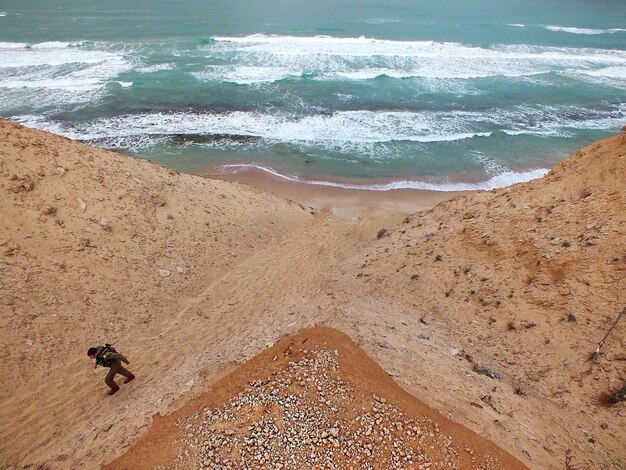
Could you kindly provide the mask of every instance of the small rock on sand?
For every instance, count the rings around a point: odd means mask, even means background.
[[[76,199],[80,212],[84,212],[86,208],[86,204],[82,199],[77,197]],[[101,222],[102,224],[102,221]]]
[[[111,223],[107,218],[103,217],[102,216],[99,223],[102,229],[106,231],[110,231],[111,229]]]

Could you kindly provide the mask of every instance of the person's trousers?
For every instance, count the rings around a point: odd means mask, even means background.
[[[111,366],[110,369],[105,378],[105,382],[109,387],[116,390],[119,386],[115,383],[114,378],[116,374],[120,374],[128,378],[134,377],[132,373],[122,366],[122,362],[119,360],[115,360]]]

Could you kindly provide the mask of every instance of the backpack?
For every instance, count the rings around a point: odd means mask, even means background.
[[[109,361],[104,358],[105,355],[109,353],[117,353],[116,349],[110,344],[106,343],[104,344],[106,345],[98,347],[99,353],[96,359],[96,364],[105,367],[111,367],[113,361]]]

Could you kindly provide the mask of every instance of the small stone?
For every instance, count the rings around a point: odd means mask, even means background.
[[[86,208],[86,204],[82,199],[77,197],[76,199],[80,212],[84,212]]]
[[[20,180],[15,174],[11,179],[14,180],[19,180],[16,184],[11,185],[10,190],[15,193],[24,192],[31,192],[34,188],[34,182],[29,178],[24,178]]]
[[[158,271],[160,276],[163,277],[169,277],[171,273],[169,270],[163,269],[159,269]]]
[[[99,224],[104,231],[111,231],[111,223],[107,218],[103,217],[101,217]]]

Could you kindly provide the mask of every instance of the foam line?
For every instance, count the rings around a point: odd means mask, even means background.
[[[207,46],[207,50],[232,50],[288,56],[299,56],[303,55],[321,57],[328,55],[344,57],[401,57],[438,58],[493,59],[507,60],[512,59],[532,59],[543,58],[584,61],[593,60],[619,61],[626,59],[626,52],[601,49],[533,46],[495,46],[491,48],[474,47],[452,42],[420,41],[396,41],[361,37],[355,38],[347,38],[324,36],[301,37],[297,36],[280,36],[256,34],[242,37],[214,37],[215,42]]]
[[[614,34],[620,32],[626,32],[626,29],[620,28],[601,29],[585,28],[568,27],[555,25],[548,25],[544,28],[551,31],[560,32],[564,32],[574,34],[592,35],[609,34]]]
[[[14,43],[0,42],[0,68],[15,68],[39,66],[59,66],[67,64],[97,64],[105,62],[116,63],[124,63],[123,57],[117,53],[99,50],[94,50],[78,47],[84,43],[54,42],[47,42],[30,45],[25,43]]]
[[[401,180],[377,184],[359,184],[343,183],[321,180],[308,180],[292,175],[283,174],[268,166],[253,163],[249,164],[229,164],[221,166],[226,171],[231,169],[239,170],[247,168],[253,168],[259,170],[288,181],[312,185],[334,187],[338,188],[375,191],[387,191],[401,189],[409,189],[426,190],[448,192],[478,190],[490,190],[543,177],[550,170],[543,168],[533,169],[523,172],[516,172],[506,171],[498,174],[484,181],[476,183],[451,182],[443,183],[437,183],[409,180]]]
[[[606,67],[601,69],[581,71],[580,73],[596,77],[605,77],[609,78],[622,79],[626,80],[626,65],[622,66],[618,66]]]
[[[26,79],[18,80],[0,80],[0,88],[17,89],[26,88],[68,89],[77,91],[92,90],[98,89],[102,86],[100,80],[96,78],[91,78],[79,79],[68,77],[70,78],[58,79],[53,79],[31,80]]]

